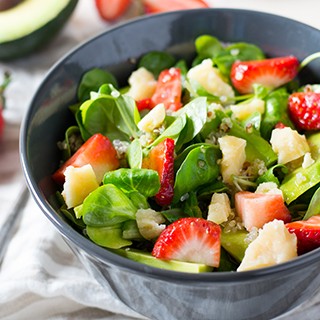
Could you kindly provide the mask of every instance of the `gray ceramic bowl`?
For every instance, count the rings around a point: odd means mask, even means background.
[[[59,157],[55,142],[62,139],[71,118],[67,106],[75,100],[77,85],[82,74],[91,67],[102,67],[114,72],[120,81],[125,82],[133,67],[129,62],[129,58],[137,58],[150,50],[166,50],[183,57],[192,56],[194,51],[193,42],[197,36],[206,33],[211,34],[226,42],[246,41],[259,45],[269,56],[278,56],[292,54],[301,59],[320,49],[320,31],[300,23],[279,16],[249,11],[229,9],[207,9],[181,12],[173,12],[157,16],[145,17],[117,27],[100,35],[77,48],[56,64],[49,72],[35,95],[25,118],[21,132],[21,147],[22,163],[29,188],[42,211],[63,236],[74,252],[92,274],[108,290],[112,290],[119,299],[136,311],[153,319],[269,319],[293,308],[311,297],[320,284],[320,251],[316,250],[285,264],[253,271],[238,273],[223,273],[189,274],[158,269],[140,264],[114,254],[94,244],[77,232],[57,213],[55,204],[51,200],[55,187],[50,177],[58,166]],[[305,70],[303,75],[313,82],[320,82],[320,61],[315,61]]]

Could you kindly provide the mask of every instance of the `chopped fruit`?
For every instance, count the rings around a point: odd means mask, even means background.
[[[285,206],[283,196],[280,194],[274,194],[270,193],[266,194],[258,193],[254,193],[246,191],[242,191],[235,194],[235,205],[236,211],[241,218],[245,227],[250,232],[254,227],[258,228],[262,228],[264,224],[271,221],[275,219],[282,220],[285,222],[291,222],[291,216],[289,211],[287,207]]]
[[[139,112],[145,110],[151,110],[153,107],[151,102],[151,98],[147,98],[145,99],[144,99],[136,101],[136,105],[138,109]]]
[[[244,258],[236,271],[244,271],[267,267],[286,262],[296,257],[297,257],[297,237],[289,232],[282,221],[278,220],[274,220],[266,224],[259,230],[259,234],[257,238],[251,242],[245,252]]]
[[[258,98],[254,98],[249,100],[249,101],[244,103],[240,103],[236,105],[231,105],[231,109],[235,117],[240,120],[245,120],[254,113],[258,111],[262,115],[265,111],[265,104],[264,100]]]
[[[96,176],[90,164],[88,164],[78,168],[72,166],[68,166],[64,172],[65,178],[65,182],[63,188],[62,195],[68,208],[72,208],[79,205],[83,203],[84,199],[93,191],[99,187],[99,185],[97,181]]]
[[[152,251],[152,255],[159,259],[168,260],[175,260],[189,262],[200,263],[214,267],[218,267],[220,262],[220,242],[221,230],[220,226],[210,221],[200,218],[193,218],[182,218],[169,225],[161,234],[157,240]]]
[[[130,96],[137,101],[148,99],[150,99],[154,93],[157,85],[157,82],[154,77],[152,73],[145,68],[144,67],[140,67],[140,68],[133,72],[130,77],[128,81],[130,87],[127,93],[126,94]]]
[[[223,178],[223,182],[230,184],[232,184],[232,175],[239,175],[240,172],[246,159],[245,146],[246,148],[246,140],[237,137],[231,136],[226,135],[218,139],[218,140],[222,154],[221,167],[221,173]]]
[[[208,208],[208,213],[207,220],[220,224],[228,220],[228,218],[231,213],[231,209],[230,202],[228,195],[225,193],[214,193],[212,196],[210,204]]]
[[[232,256],[239,262],[241,262],[243,258],[249,242],[247,239],[249,234],[247,231],[243,230],[232,231],[226,232],[223,230],[221,234],[221,246]]]
[[[156,202],[160,205],[165,206],[170,204],[173,198],[174,192],[174,139],[167,138],[156,146],[152,148],[148,156],[143,159],[142,168],[152,169],[158,172],[160,180],[160,189],[155,198]]]
[[[138,227],[140,233],[145,239],[150,240],[157,238],[165,228],[167,226],[164,224],[165,220],[161,213],[154,211],[156,210],[148,209],[139,209],[136,213],[136,220]]]
[[[176,111],[182,107],[181,99],[182,89],[181,76],[181,72],[179,68],[172,68],[164,70],[160,73],[157,84],[155,92],[151,99],[153,107],[158,104],[163,103],[166,109],[170,111]]]
[[[61,185],[65,182],[65,177],[64,172],[68,166],[81,167],[87,164],[91,165],[99,183],[102,181],[104,174],[108,171],[114,170],[118,168],[120,164],[119,160],[117,157],[117,153],[113,145],[109,139],[98,132],[91,137],[78,149],[76,153],[63,164],[52,176],[53,180]]]
[[[272,132],[270,142],[272,146],[273,151],[278,155],[278,163],[285,164],[292,161],[303,157],[306,153],[310,151],[310,148],[306,139],[305,135],[300,135],[297,131],[290,128],[290,127],[286,127],[281,129],[273,129]]]
[[[96,6],[100,15],[104,20],[108,21],[112,21],[118,19],[128,8],[131,3],[131,0],[95,0]]]
[[[317,216],[313,216],[307,220],[301,221],[297,221],[285,224],[290,233],[294,233],[298,240],[298,251],[299,255],[310,251],[316,248],[320,247],[320,215],[315,215]]]
[[[137,125],[140,130],[146,132],[151,132],[155,129],[161,126],[165,119],[166,114],[166,110],[163,103],[161,103],[156,106],[147,114],[143,117]]]
[[[190,69],[187,74],[187,78],[192,81],[196,81],[199,84],[209,93],[218,97],[223,97],[222,101],[223,100],[227,100],[229,98],[234,98],[234,92],[231,86],[223,80],[219,71],[217,68],[213,67],[212,60],[210,59],[204,59],[202,63]]]
[[[201,0],[160,0],[162,1],[156,0],[143,0],[146,10],[147,13],[159,13],[168,11],[181,10],[187,9],[202,8],[208,8],[209,6],[205,1]]]
[[[295,78],[298,72],[299,66],[299,62],[297,58],[293,56],[287,56],[285,57],[281,57],[261,60],[243,61],[238,61],[233,64],[230,75],[233,86],[237,89],[239,93],[244,94],[253,92],[253,84],[259,84],[271,89],[279,87],[289,82]]]
[[[297,127],[298,129],[305,130],[320,130],[320,93],[312,92],[297,92],[289,95],[289,104],[288,108],[291,119]]]
[[[283,195],[282,191],[278,188],[278,185],[274,182],[262,182],[264,183],[260,183],[255,191],[255,193],[266,194],[280,194],[282,197]]]

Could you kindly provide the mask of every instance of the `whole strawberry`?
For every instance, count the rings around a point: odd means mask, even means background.
[[[320,130],[320,93],[309,91],[304,92],[297,92],[290,95],[288,105],[288,109],[291,119],[298,129],[303,130]]]

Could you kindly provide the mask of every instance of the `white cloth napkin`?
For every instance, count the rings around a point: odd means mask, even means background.
[[[46,320],[99,319],[113,320],[146,319],[129,309],[109,292],[102,288],[85,270],[55,229],[40,211],[33,199],[29,199],[22,216],[19,226],[15,232],[0,270],[0,319],[5,320],[34,319]],[[7,91],[7,109],[4,114],[7,123],[3,140],[0,144],[0,228],[20,191],[23,181],[19,160],[18,143],[20,122],[35,91],[48,69],[63,55],[74,46],[94,35],[101,32],[111,26],[100,20],[94,7],[94,1],[80,0],[78,6],[71,19],[62,32],[50,45],[30,57],[7,63],[0,63],[0,80],[3,71],[8,70],[12,73],[13,80]],[[318,0],[305,0],[301,11],[297,0],[213,0],[209,2],[216,7],[238,7],[249,8],[286,14],[298,20],[307,3],[315,5]],[[292,312],[279,318],[283,320],[294,319],[318,319],[320,295],[314,297]],[[319,10],[310,10],[309,17],[301,15],[301,19],[320,28],[320,20],[314,18]],[[281,12],[283,8],[290,5],[287,11]]]

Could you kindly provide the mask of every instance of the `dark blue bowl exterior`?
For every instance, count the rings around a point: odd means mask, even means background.
[[[153,319],[269,319],[298,305],[312,295],[319,286],[320,278],[318,269],[320,264],[320,254],[319,250],[282,265],[250,272],[232,273],[185,274],[152,268],[123,258],[95,245],[72,228],[56,211],[57,207],[52,199],[56,189],[50,177],[58,166],[59,158],[56,142],[63,139],[65,129],[70,125],[72,118],[67,107],[75,101],[77,84],[85,71],[94,67],[106,68],[115,74],[123,85],[134,67],[130,61],[152,50],[166,50],[189,60],[194,54],[194,41],[197,36],[204,34],[211,34],[226,42],[246,41],[258,45],[270,56],[295,55],[301,60],[310,54],[320,50],[320,31],[292,20],[264,13],[232,9],[207,9],[166,13],[162,15],[142,18],[117,27],[100,35],[77,48],[60,61],[51,69],[34,97],[23,123],[21,134],[21,159],[27,182],[33,196],[44,213],[64,237],[67,242],[86,267],[103,286],[114,291],[117,296],[134,310]],[[320,64],[319,60],[314,62],[301,74],[311,82],[320,82],[319,74]]]

